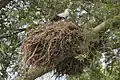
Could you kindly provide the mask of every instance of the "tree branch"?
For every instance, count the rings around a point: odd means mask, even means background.
[[[98,32],[102,30],[104,27],[105,29],[105,25],[106,21],[104,22],[103,22],[97,26],[93,29],[94,32]]]
[[[118,15],[113,18],[103,22],[94,28],[93,31],[98,33],[99,32],[102,30],[106,30],[110,28],[113,28],[114,26],[115,29],[119,27],[118,25],[120,25],[120,14]]]

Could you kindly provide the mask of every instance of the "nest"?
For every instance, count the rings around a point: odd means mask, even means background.
[[[78,60],[75,58],[73,58],[79,54],[84,55],[88,53],[88,46],[87,41],[85,36],[85,32],[83,27],[79,27],[75,25],[75,24],[70,21],[60,21],[56,22],[48,24],[44,24],[34,29],[30,30],[30,31],[27,36],[24,40],[21,46],[22,58],[22,62],[23,60],[25,65],[34,67],[35,66],[39,67],[44,66],[48,66],[46,67],[52,66],[53,69],[56,69],[56,74],[60,75],[61,74],[69,74],[76,73],[76,71],[83,71],[84,64],[87,64],[82,61]],[[82,64],[82,68],[81,66]]]
[[[89,61],[86,59],[81,60],[81,61],[73,57],[69,57],[71,58],[68,58],[61,62],[57,65],[56,64],[55,70],[56,68],[55,73],[55,74],[61,76],[65,74],[72,75],[77,75],[77,74],[81,75],[85,67],[87,67],[87,65],[90,65]]]

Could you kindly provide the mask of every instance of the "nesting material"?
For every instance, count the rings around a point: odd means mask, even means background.
[[[56,64],[55,70],[55,74],[61,76],[65,74],[72,75],[77,75],[77,74],[81,75],[85,67],[86,67],[90,64],[88,60],[86,59],[81,60],[81,61],[73,57],[69,57],[71,58],[68,58],[61,62],[57,65]]]
[[[82,64],[80,61],[80,64],[77,59],[73,58],[79,54],[84,55],[88,53],[88,46],[87,41],[85,35],[84,29],[83,27],[79,27],[75,25],[75,24],[70,21],[59,21],[49,24],[45,24],[37,27],[37,28],[30,30],[30,31],[27,36],[23,41],[22,46],[21,44],[22,61],[23,61],[25,65],[35,67],[35,66],[39,67],[44,66],[52,66],[54,70],[55,68],[58,74],[68,74],[72,72],[72,69],[74,70],[77,67],[75,66],[74,66],[73,62],[74,62],[76,66],[78,62],[79,63],[78,65],[77,70],[83,70],[79,69],[78,68],[81,64],[84,65],[82,61]],[[71,65],[67,65],[66,63],[72,64],[72,67],[71,66]],[[66,70],[62,67],[60,66],[65,66]],[[69,70],[66,69],[69,67]],[[65,61],[68,60],[70,61]],[[83,69],[83,67],[81,68]],[[67,72],[64,72],[65,71]]]

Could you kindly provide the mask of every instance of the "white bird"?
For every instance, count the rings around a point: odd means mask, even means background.
[[[69,9],[65,9],[65,11],[64,12],[57,15],[57,16],[65,18],[68,16],[69,16]]]
[[[51,21],[59,21],[59,20],[67,18],[69,15],[69,11],[70,9],[69,8],[71,7],[72,3],[71,1],[70,4],[69,4],[67,9],[64,9],[66,10],[62,13],[58,14],[54,17],[53,17]]]
[[[63,13],[58,14],[54,17],[53,17],[52,21],[59,21],[59,20],[67,18],[69,15],[69,9],[68,8],[66,9],[65,10]]]

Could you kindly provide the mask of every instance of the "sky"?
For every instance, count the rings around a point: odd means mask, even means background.
[[[61,77],[56,79],[56,76],[52,74],[54,74],[54,71],[50,71],[52,72],[49,72],[40,77],[34,80],[56,80],[54,79],[59,80],[67,80],[66,77],[66,75],[65,75]]]

